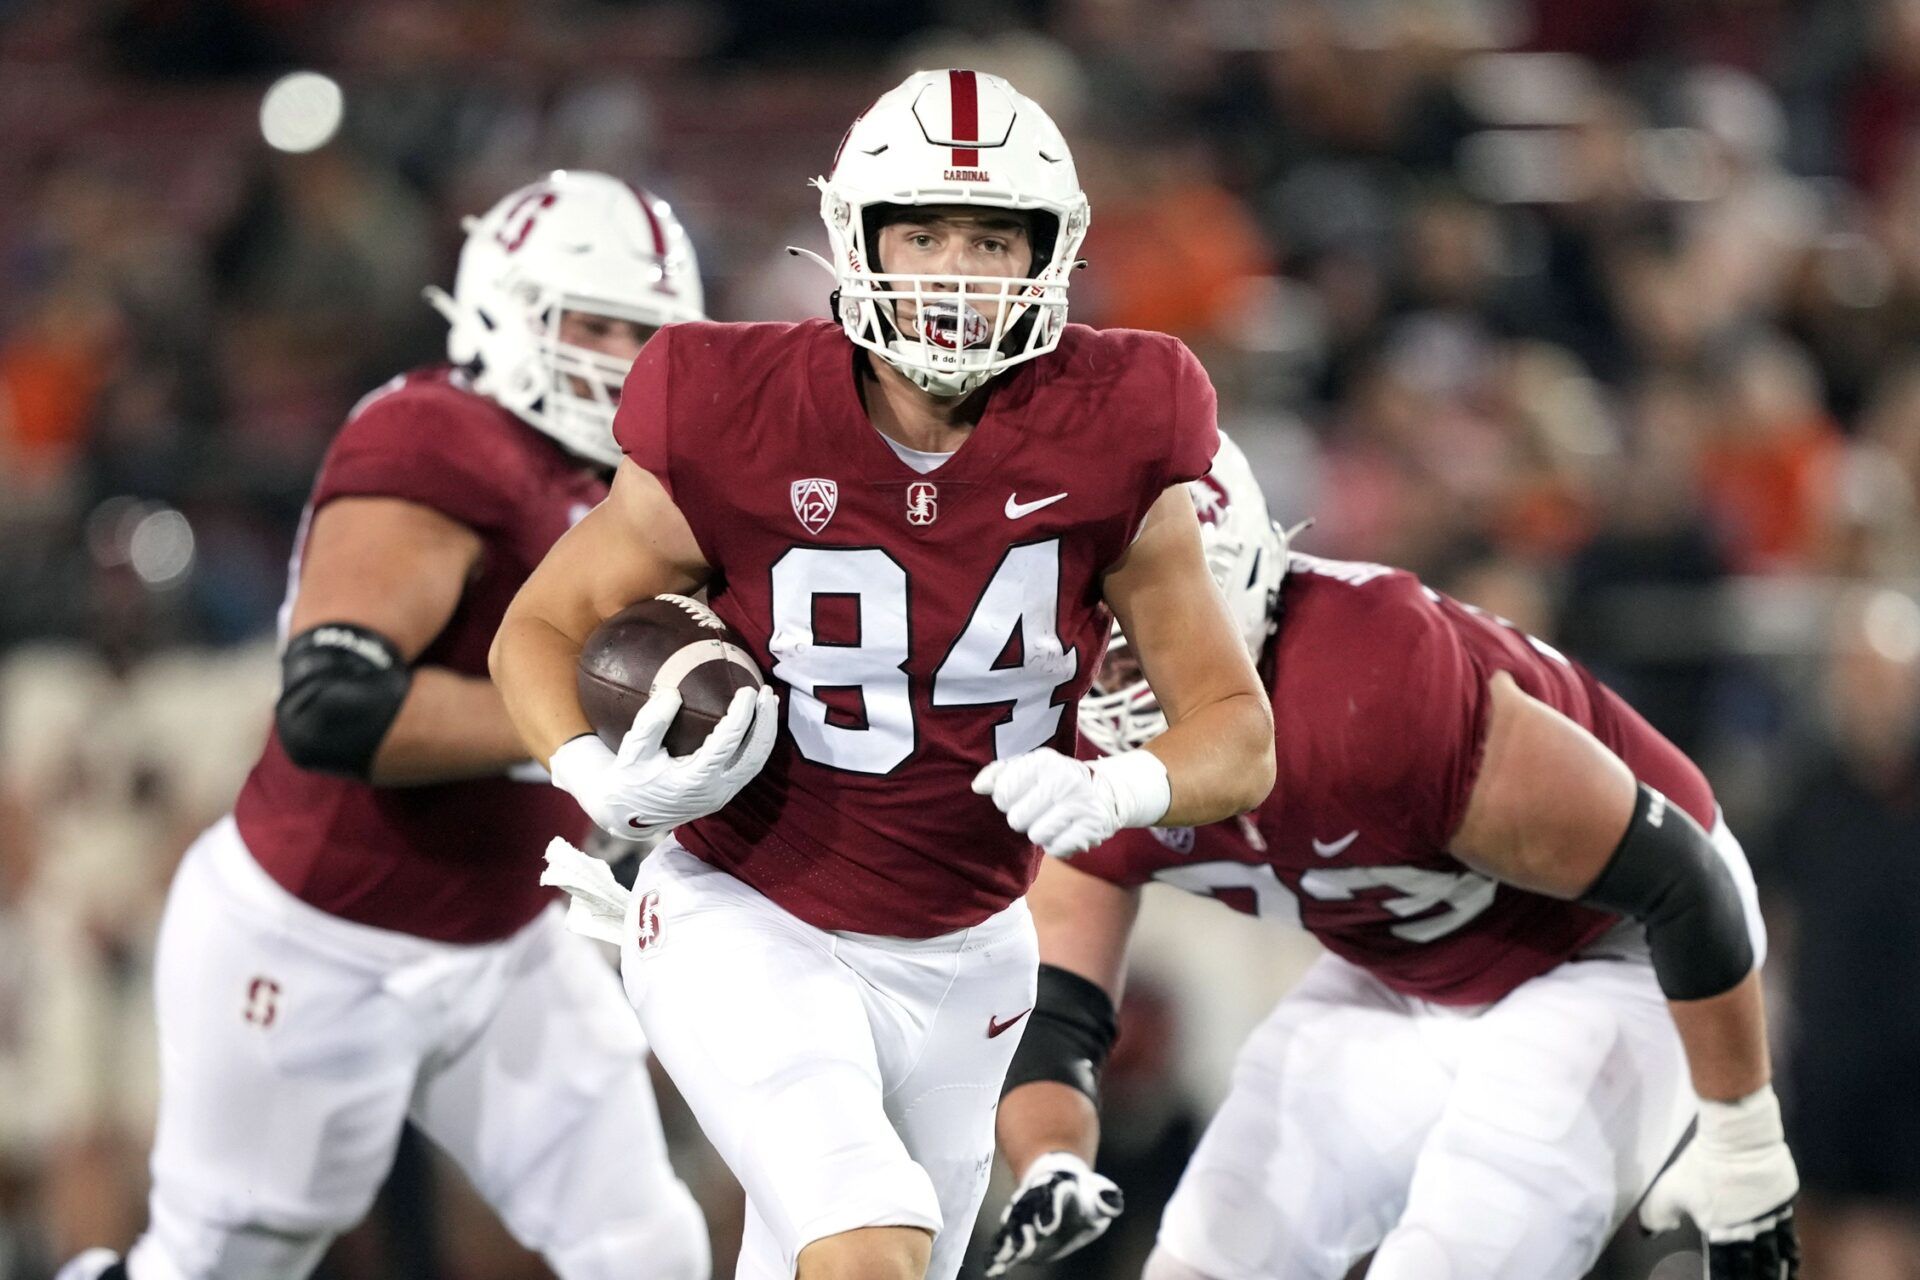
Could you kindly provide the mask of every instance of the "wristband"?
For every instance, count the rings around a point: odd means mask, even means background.
[[[1171,805],[1170,777],[1164,763],[1151,751],[1136,749],[1091,761],[1090,767],[1098,787],[1115,815],[1119,829],[1152,826],[1165,816]]]

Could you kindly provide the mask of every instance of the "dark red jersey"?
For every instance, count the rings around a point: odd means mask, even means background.
[[[1048,745],[1071,751],[1076,707],[1103,654],[1109,623],[1100,577],[1124,553],[1160,492],[1206,472],[1216,442],[1214,393],[1198,362],[1173,338],[1069,326],[1057,350],[1001,376],[982,419],[953,458],[923,476],[902,461],[870,423],[857,392],[855,349],[835,323],[671,326],[647,345],[628,380],[614,428],[624,450],[668,488],[714,570],[711,605],[741,636],[783,693],[783,730],[766,769],[721,812],[677,829],[687,848],[819,927],[909,937],[926,937],[979,923],[1024,893],[1036,867],[1033,849],[969,783],[984,764]]]
[[[1166,883],[1215,897],[1241,911],[1300,922],[1327,947],[1407,995],[1450,1004],[1489,1003],[1570,956],[1616,922],[1612,915],[1506,886],[1470,870],[1446,851],[1464,815],[1480,764],[1492,675],[1506,670],[1523,690],[1588,729],[1644,780],[1711,829],[1716,813],[1708,782],[1688,759],[1582,667],[1504,622],[1426,588],[1412,574],[1376,565],[1294,555],[1282,590],[1280,626],[1267,655],[1276,725],[1277,783],[1269,799],[1248,816],[1203,827],[1129,831],[1073,860],[1074,867],[1118,884]]]
[[[252,855],[277,882],[305,902],[346,919],[433,939],[467,943],[503,938],[533,918],[550,896],[538,883],[543,847],[555,835],[581,836],[587,821],[568,796],[553,787],[493,778],[434,785],[385,788],[296,768],[274,735],[240,793],[235,809],[240,832]],[[446,627],[416,662],[484,677],[489,646],[511,597],[560,535],[606,495],[602,477],[500,406],[466,389],[458,374],[438,368],[398,377],[362,402],[331,446],[315,484],[308,516],[337,497],[382,496],[417,502],[474,529],[485,544],[480,566]]]

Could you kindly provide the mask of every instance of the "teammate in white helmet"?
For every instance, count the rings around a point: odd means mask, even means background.
[[[1003,1215],[988,1275],[1065,1256],[1101,1234],[1122,1208],[1121,1189],[1094,1170],[1099,1070],[1112,1043],[1130,933],[1145,885],[1159,882],[1307,929],[1329,950],[1248,1039],[1230,1088],[1165,1211],[1145,1280],[1340,1280],[1370,1252],[1369,1280],[1579,1280],[1635,1205],[1652,1231],[1691,1219],[1705,1238],[1710,1280],[1794,1280],[1798,1253],[1791,1209],[1799,1183],[1770,1081],[1759,973],[1766,945],[1751,874],[1700,770],[1587,671],[1556,650],[1389,567],[1291,554],[1243,457],[1224,439],[1211,474],[1190,486],[1213,571],[1270,686],[1280,781],[1266,801],[1239,820],[1176,831],[1126,832],[1066,863],[1050,859],[1029,895],[1042,942],[1039,996],[998,1113],[1001,1147],[1020,1182]],[[1115,635],[1096,697],[1081,703],[1081,731],[1096,750],[1120,753],[1154,740],[1166,723],[1126,638]]]
[[[654,1049],[748,1194],[741,1276],[952,1280],[991,1171],[994,1102],[1033,1000],[1037,953],[1024,897],[1040,846],[1068,855],[1126,827],[1220,819],[1256,804],[1271,783],[1271,722],[1249,656],[1209,579],[1185,482],[1205,473],[1216,441],[1213,392],[1196,359],[1171,337],[1066,324],[1067,294],[1089,218],[1067,146],[1043,110],[996,76],[957,68],[913,74],[852,125],[821,188],[838,317],[796,325],[679,325],[663,331],[635,363],[615,420],[623,461],[608,501],[557,545],[507,612],[493,669],[529,747],[603,826],[673,830],[622,905],[560,848],[556,870],[623,940],[623,978]],[[766,694],[743,696],[709,740],[742,748],[720,764],[667,758],[643,722],[618,757],[588,732],[573,683],[579,645],[602,618],[634,600],[701,587],[770,677]],[[1074,709],[1104,651],[1111,611],[1125,622],[1170,714],[1154,746],[1088,766],[1072,759]]]
[[[162,1076],[148,1229],[125,1257],[93,1249],[67,1264],[62,1280],[301,1280],[335,1237],[365,1215],[409,1119],[450,1155],[522,1243],[540,1252],[561,1280],[705,1280],[710,1268],[705,1222],[668,1163],[639,1033],[613,974],[538,883],[540,849],[555,830],[587,831],[584,815],[528,763],[484,667],[487,647],[510,596],[555,539],[603,498],[617,453],[610,428],[622,378],[657,326],[703,314],[697,266],[686,235],[663,201],[604,174],[556,171],[470,221],[453,293],[428,292],[451,323],[448,364],[398,376],[356,406],[322,464],[296,549],[282,622],[283,682],[271,735],[235,806],[187,852],[170,891],[155,958]]]

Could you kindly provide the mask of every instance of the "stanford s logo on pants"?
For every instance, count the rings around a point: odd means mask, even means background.
[[[276,981],[260,975],[249,982],[243,1016],[248,1023],[267,1028],[273,1025],[277,1017],[277,1005],[281,987]]]
[[[656,948],[662,940],[663,924],[659,910],[659,893],[651,890],[642,895],[637,905],[635,919],[635,949],[643,955]]]

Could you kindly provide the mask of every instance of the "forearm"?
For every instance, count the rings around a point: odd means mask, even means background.
[[[373,757],[369,780],[379,786],[419,785],[501,775],[529,756],[508,718],[500,694],[489,679],[463,675],[439,666],[416,667],[404,703]]]
[[[541,618],[510,612],[496,636],[490,655],[490,667],[507,713],[525,752],[546,766],[555,748],[592,729],[579,703],[575,675],[581,644]]]
[[[1732,1101],[1746,1096],[1770,1082],[1771,1071],[1766,1039],[1764,1007],[1760,975],[1757,970],[1729,991],[1706,999],[1669,1001],[1669,1008],[1686,1053],[1694,1089],[1699,1097],[1713,1101]]]
[[[1166,766],[1171,790],[1171,804],[1156,826],[1198,826],[1244,813],[1262,802],[1272,790],[1275,775],[1274,732],[1271,711],[1265,699],[1257,693],[1231,696],[1194,710],[1145,747]]]
[[[1042,1080],[1019,1086],[1002,1097],[996,1122],[998,1147],[1017,1181],[1036,1158],[1060,1150],[1076,1154],[1092,1165],[1099,1142],[1099,1119],[1093,1103],[1083,1092],[1064,1084]]]

